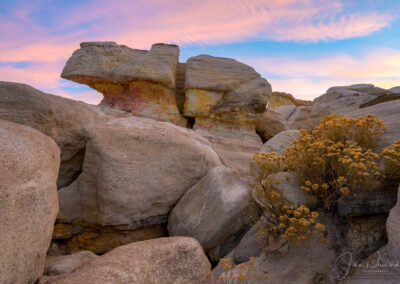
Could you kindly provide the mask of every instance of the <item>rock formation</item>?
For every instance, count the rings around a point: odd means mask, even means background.
[[[194,129],[202,129],[217,135],[232,137],[247,141],[259,141],[259,137],[255,134],[255,127],[256,115],[265,111],[266,106],[271,93],[271,85],[264,79],[252,68],[244,64],[232,59],[214,57],[206,55],[197,56],[189,58],[186,64],[185,99],[184,114],[186,116],[195,118]]]
[[[365,103],[377,98],[385,96],[391,92],[370,84],[356,84],[356,85],[333,87],[329,88],[326,93],[314,100],[312,106],[305,106],[297,107],[288,120],[292,129],[311,128],[317,125],[320,119],[322,119],[325,115],[333,113],[340,114],[345,114],[351,111],[359,109],[359,107]]]
[[[176,45],[156,44],[148,51],[133,49],[123,45],[118,45],[113,42],[83,42],[80,49],[76,50],[66,64],[60,77],[87,85],[103,94],[104,98],[100,105],[130,111],[134,115],[158,120],[171,122],[182,126],[186,126],[186,119],[181,116],[178,109],[175,97],[176,76],[179,53],[179,49]]]
[[[228,239],[239,233],[244,227],[243,218],[244,210],[249,204],[249,187],[246,182],[237,177],[233,171],[225,167],[215,167],[198,183],[187,191],[174,208],[169,217],[168,228],[170,235],[175,236],[188,236],[196,238],[207,252],[227,243]],[[224,252],[222,247],[218,249],[222,252],[216,251],[213,252],[214,261],[225,255],[230,250]]]
[[[123,117],[128,116],[124,112],[111,109],[106,107],[94,106],[57,96],[44,93],[30,86],[24,84],[0,81],[0,119],[2,119],[29,126],[38,130],[51,137],[58,145],[61,150],[61,164],[57,183],[59,187],[67,186],[75,180],[82,170],[82,166],[85,150],[86,139],[83,130],[84,126],[90,124],[101,124],[116,117]]]
[[[84,224],[100,226],[111,226],[120,230],[120,234],[137,232],[140,237],[142,227],[148,226],[148,237],[159,237],[160,228],[153,225],[166,223],[168,213],[185,192],[205,175],[214,167],[220,165],[219,158],[209,145],[208,141],[188,130],[170,124],[137,117],[132,117],[112,120],[100,126],[93,125],[87,126],[85,132],[88,140],[81,175],[70,186],[59,189],[60,205],[60,211],[57,221],[63,224],[73,224],[71,230]],[[79,247],[88,249],[84,242]],[[122,235],[120,241],[124,243]]]
[[[52,277],[42,277],[40,284],[55,283],[53,284],[84,283],[136,283],[140,284],[155,283],[193,283],[216,284],[216,281],[210,269],[210,264],[200,245],[195,239],[184,237],[174,237],[170,238],[163,238],[134,243],[119,247],[109,252],[82,265],[72,272]]]
[[[32,128],[2,120],[0,120],[0,252],[0,283],[34,283],[42,275],[46,253],[49,246],[56,216],[58,212],[58,203],[56,183],[60,158],[60,151],[52,139]]]
[[[273,92],[269,100],[268,105],[268,109],[272,110],[276,110],[278,108],[282,106],[291,105],[293,105],[297,107],[302,106],[311,106],[312,102],[311,101],[301,100],[294,98],[293,95],[287,93],[281,92],[275,92],[277,91]]]

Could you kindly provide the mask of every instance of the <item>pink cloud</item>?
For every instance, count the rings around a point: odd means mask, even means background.
[[[93,0],[80,5],[58,10],[40,1],[23,2],[5,17],[0,18],[0,61],[9,62],[27,61],[35,64],[23,69],[0,66],[0,80],[6,80],[24,82],[49,91],[60,92],[66,96],[72,95],[63,91],[59,76],[65,62],[81,41],[110,40],[136,48],[148,48],[156,42],[176,43],[182,45],[194,43],[213,44],[236,42],[248,39],[261,39],[307,41],[314,41],[330,39],[340,39],[367,35],[388,25],[393,18],[388,14],[367,12],[348,13],[344,10],[342,1],[298,0],[206,0],[202,1],[188,0],[165,1],[161,0],[139,0],[132,2],[121,1]],[[350,76],[345,68],[336,67],[333,60],[326,59],[321,61],[309,63],[302,62],[302,68],[291,65],[289,70],[293,73],[298,72],[303,74],[314,68],[314,63],[326,66],[329,71],[321,71],[333,76]],[[47,8],[52,20],[51,24],[41,25],[33,13],[43,8]],[[82,100],[98,102],[99,94],[89,92],[82,95]],[[371,75],[387,73],[386,69],[373,70],[372,66],[367,66]],[[342,58],[345,65],[352,61]],[[360,67],[360,71],[365,72],[365,68]]]
[[[279,77],[279,79],[269,79],[272,85],[274,90],[289,92],[297,97],[305,99],[312,99],[320,95],[331,86],[348,85],[358,83],[371,83],[386,89],[400,85],[400,50],[395,50],[381,49],[368,52],[362,56],[336,55],[315,59],[281,58],[272,57],[258,58],[241,58],[242,61],[254,67],[259,72],[265,75],[268,80],[269,75],[273,78]]]

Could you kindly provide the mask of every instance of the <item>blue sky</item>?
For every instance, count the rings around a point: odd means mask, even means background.
[[[152,43],[161,42],[178,44],[181,49],[180,61],[184,62],[189,57],[202,54],[234,58],[252,66],[272,84],[273,90],[290,92],[297,98],[312,99],[324,93],[329,86],[359,83],[372,83],[381,87],[388,88],[400,85],[400,1],[388,0],[384,1],[366,0],[362,1],[283,0],[205,0],[201,1],[185,0],[160,0],[112,1],[101,0],[69,1],[32,0],[28,1],[2,1],[0,4],[0,80],[22,82],[29,84],[44,91],[91,103],[98,103],[102,96],[88,87],[64,80],[59,77],[65,62],[82,41],[114,41],[134,48],[149,49]]]

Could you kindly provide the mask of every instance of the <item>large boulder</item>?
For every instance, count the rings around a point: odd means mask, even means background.
[[[271,85],[264,79],[251,67],[232,59],[215,57],[204,55],[188,58],[186,66],[185,96],[184,115],[195,118],[195,123],[194,128],[207,130],[212,133],[230,137],[234,137],[249,141],[257,141],[259,139],[255,132],[255,120],[256,114],[264,112],[269,98],[271,94]]]
[[[61,164],[57,183],[60,188],[68,185],[75,180],[81,171],[85,150],[86,139],[83,133],[84,126],[88,124],[100,124],[113,118],[126,116],[126,113],[108,108],[92,106],[84,103],[65,98],[44,93],[34,88],[24,84],[0,81],[0,118],[17,123],[26,125],[36,129],[51,137],[57,143],[61,150]]]
[[[288,120],[291,115],[295,112],[296,108],[296,106],[294,105],[284,105],[275,109],[275,113],[276,112],[280,114],[284,117],[284,119]]]
[[[111,226],[124,230],[136,230],[146,226],[166,223],[167,216],[172,208],[187,190],[205,176],[210,169],[221,164],[217,155],[212,149],[208,141],[190,130],[167,123],[136,117],[113,120],[100,126],[93,125],[86,127],[87,145],[81,176],[69,186],[59,189],[60,211],[57,221],[64,224],[75,224],[78,228],[83,223],[88,225],[103,226]],[[85,241],[85,236],[77,239]],[[123,239],[129,241],[132,237]],[[160,228],[155,228],[158,233]]]
[[[352,111],[359,109],[359,107],[365,103],[377,98],[390,94],[391,92],[374,86],[370,84],[356,84],[356,85],[333,87],[329,88],[326,93],[314,100],[312,106],[305,106],[297,107],[295,112],[288,118],[292,129],[311,128],[318,125],[320,120],[326,115],[334,113],[339,114],[346,114]]]
[[[174,208],[169,216],[168,229],[170,235],[177,236],[189,236],[197,239],[207,252],[225,243],[229,237],[239,233],[244,229],[244,213],[246,208],[249,204],[249,187],[247,183],[236,176],[236,174],[231,169],[221,166],[213,169],[199,182],[187,191]],[[221,252],[222,255],[213,255],[216,259],[226,254]]]
[[[256,123],[256,131],[261,137],[263,141],[267,141],[279,133],[290,129],[287,120],[279,113],[272,110],[267,110],[267,111],[258,116]]]
[[[44,272],[43,274],[46,275],[53,276],[71,272],[85,263],[99,256],[90,251],[81,251],[69,255],[53,256],[47,256],[46,258]]]
[[[394,87],[388,90],[391,91],[392,93],[399,94],[400,94],[400,86],[396,86],[398,87]]]
[[[258,151],[266,153],[270,153],[274,152],[278,154],[283,155],[286,149],[290,147],[293,142],[297,140],[300,135],[300,131],[298,130],[286,130],[288,131],[283,131],[274,136],[263,145]]]
[[[50,243],[55,220],[58,210],[58,204],[56,183],[60,159],[60,152],[55,142],[50,138],[34,129],[6,121],[0,119],[0,243],[0,283],[33,283],[42,275],[46,253]]]
[[[231,138],[218,135],[214,135],[208,132],[199,129],[194,132],[199,134],[205,138],[209,141],[213,149],[218,155],[223,165],[232,169],[240,176],[245,177],[250,175],[250,165],[253,160],[253,157],[263,143],[261,141],[257,141],[252,142],[248,141],[243,141],[239,139]]]
[[[387,247],[391,253],[391,256],[400,259],[400,185],[398,189],[397,201],[396,205],[390,210],[389,216],[387,220],[386,225],[388,236],[388,242]]]
[[[174,237],[170,238],[163,238],[133,243],[119,247],[87,263],[70,273],[52,277],[42,277],[40,284],[51,283],[57,284],[66,283],[96,283],[100,284],[113,283],[129,284],[134,283],[140,284],[155,283],[202,283],[206,284],[213,283],[217,283],[210,269],[210,264],[199,243],[195,239],[184,237]]]
[[[67,62],[60,77],[87,85],[103,94],[104,98],[101,104],[109,107],[131,111],[135,115],[159,120],[172,122],[182,126],[186,126],[186,119],[181,116],[176,103],[175,94],[175,81],[179,55],[179,49],[177,45],[157,44],[153,45],[149,51],[133,49],[123,45],[119,45],[113,42],[85,42],[80,44],[80,49],[76,50]]]

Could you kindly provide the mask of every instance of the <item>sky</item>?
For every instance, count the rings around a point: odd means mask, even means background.
[[[400,85],[400,0],[204,0],[136,0],[132,1],[92,0],[0,0],[0,80],[25,83],[46,92],[94,104],[98,104],[103,96],[86,86],[60,78],[61,71],[73,51],[79,48],[79,43],[85,41],[112,41],[137,49],[149,49],[154,42],[172,43],[180,46],[180,61],[185,62],[189,57],[201,54],[233,58],[250,65],[271,83],[273,90],[291,93],[297,98],[310,100],[323,94],[329,87],[359,83],[371,83],[384,89]]]

